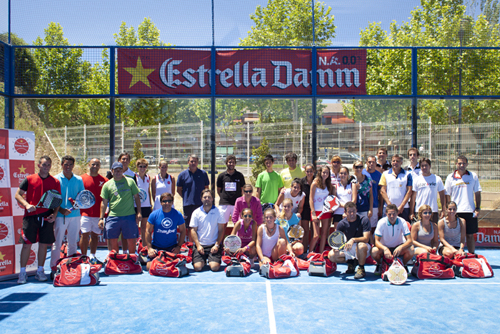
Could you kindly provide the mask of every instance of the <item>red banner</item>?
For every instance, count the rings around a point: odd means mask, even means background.
[[[479,230],[477,234],[476,235],[476,247],[500,247],[500,228],[479,228]]]
[[[312,61],[312,51],[304,50],[259,49],[255,50],[219,51],[215,54],[217,67],[215,71],[216,95],[312,95],[311,77]],[[119,94],[157,95],[210,95],[211,74],[211,51],[159,49],[118,49],[118,84]],[[317,95],[366,95],[366,50],[323,50],[317,52]]]

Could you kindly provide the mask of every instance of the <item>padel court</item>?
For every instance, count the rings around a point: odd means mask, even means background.
[[[495,333],[498,326],[500,280],[498,276],[500,265],[500,252],[489,249],[479,249],[477,253],[486,256],[496,275],[492,278],[482,279],[418,280],[411,276],[405,285],[394,286],[373,275],[374,266],[366,266],[367,276],[359,281],[342,274],[348,266],[340,264],[332,277],[313,277],[302,271],[300,277],[272,280],[262,278],[254,268],[248,277],[227,277],[222,270],[216,273],[205,271],[196,274],[189,263],[190,275],[182,278],[168,278],[151,276],[148,272],[136,275],[107,276],[100,270],[101,285],[89,287],[54,288],[50,282],[39,283],[31,276],[26,285],[17,285],[15,280],[0,282],[0,326],[2,333],[137,333],[322,333],[383,333],[387,332],[408,333]],[[108,251],[98,250],[97,258],[104,259]]]

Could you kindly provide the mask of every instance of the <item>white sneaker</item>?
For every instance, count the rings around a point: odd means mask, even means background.
[[[19,277],[17,283],[18,284],[23,284],[27,283],[27,273],[25,272],[23,273],[19,273]]]
[[[252,258],[250,259],[251,269],[254,267],[254,259]]]
[[[43,271],[37,271],[35,276],[35,280],[36,279],[41,282],[47,281],[48,279]]]

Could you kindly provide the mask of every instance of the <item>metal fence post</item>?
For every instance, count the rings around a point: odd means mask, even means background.
[[[65,126],[64,129],[64,150],[66,156],[67,154],[67,126]]]
[[[200,168],[203,169],[204,159],[204,132],[203,121],[200,122],[201,138],[200,142],[201,156],[201,164]]]
[[[84,131],[83,148],[83,156],[86,163],[87,152],[86,137],[87,137],[86,134],[86,124],[84,124]]]
[[[161,123],[158,123],[158,139],[157,156],[157,165],[159,165],[161,153]]]
[[[247,122],[247,176],[249,176],[251,175],[250,170],[250,155],[251,157],[250,150],[250,122]]]
[[[302,169],[303,160],[304,156],[303,149],[303,120],[301,117],[300,122],[300,147],[301,157],[300,166]]]
[[[121,125],[121,142],[122,152],[125,152],[125,148],[124,131],[124,122],[122,122]]]
[[[362,160],[362,121],[360,121],[359,126],[359,156]]]
[[[432,121],[430,116],[429,118],[429,146],[428,151],[429,149],[429,159],[432,159]]]

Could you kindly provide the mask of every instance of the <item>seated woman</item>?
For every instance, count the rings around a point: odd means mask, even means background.
[[[414,248],[414,254],[417,255],[428,252],[435,251],[439,243],[437,227],[431,222],[432,212],[432,208],[428,205],[425,204],[420,207],[418,211],[418,215],[419,221],[413,224],[411,228],[411,234],[413,242]]]
[[[263,217],[260,200],[257,197],[253,196],[253,188],[251,184],[245,184],[242,188],[242,196],[238,198],[235,203],[234,210],[232,216],[232,220],[235,224],[240,218],[243,209],[248,208],[252,209],[253,215],[253,220],[257,223],[257,227],[261,225],[263,221],[262,217]]]
[[[300,179],[294,179],[291,184],[291,188],[287,189],[283,189],[277,199],[275,206],[278,216],[280,215],[280,211],[283,210],[283,203],[284,199],[291,199],[293,207],[292,208],[292,212],[297,215],[299,219],[301,218],[305,200],[305,195],[302,191],[302,185]]]
[[[287,198],[283,201],[283,209],[278,216],[276,223],[283,227],[284,231],[288,234],[288,231],[291,227],[300,223],[300,219],[293,211],[293,204],[291,199]],[[302,239],[296,240],[291,243],[293,251],[296,256],[301,256],[304,252],[304,248],[302,243]],[[288,242],[290,242],[287,235],[286,235]]]
[[[284,229],[279,225],[275,223],[276,215],[275,210],[270,208],[265,210],[264,215],[264,224],[258,227],[257,236],[256,252],[259,258],[259,263],[261,266],[278,260],[281,255],[286,254],[287,250],[292,255],[294,254],[291,245],[288,243]]]
[[[438,249],[438,253],[446,257],[451,258],[456,254],[464,254],[464,248],[466,233],[465,224],[465,220],[456,216],[457,206],[455,202],[452,201],[447,204],[447,215],[443,219],[439,220],[438,225],[439,238],[441,243]]]
[[[236,235],[240,238],[241,242],[241,248],[237,250],[236,254],[243,253],[248,256],[253,264],[253,260],[256,255],[256,248],[257,224],[254,220],[252,210],[246,207],[241,213],[241,217],[234,225],[231,235]]]

